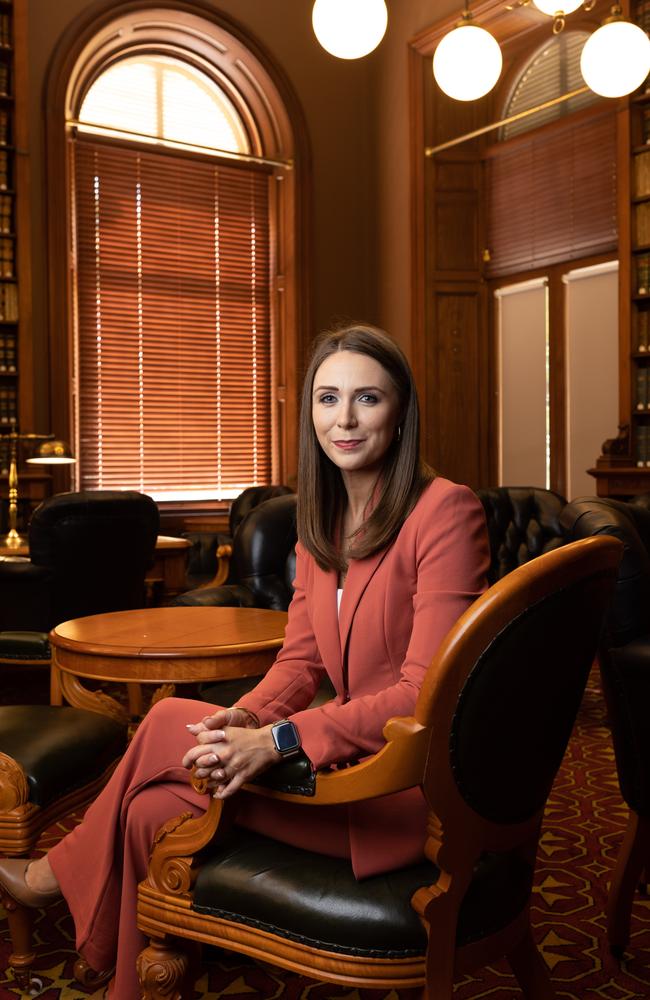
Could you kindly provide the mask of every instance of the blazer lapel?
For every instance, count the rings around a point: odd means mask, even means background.
[[[314,567],[311,620],[314,633],[323,663],[331,674],[331,678],[334,682],[337,675],[342,682],[342,665],[337,604],[337,573],[332,570],[327,571],[320,568],[314,561]]]
[[[344,662],[349,632],[360,600],[369,582],[388,552],[388,547],[362,560],[350,560],[342,598],[338,624],[340,636],[340,649],[339,653],[342,664]]]

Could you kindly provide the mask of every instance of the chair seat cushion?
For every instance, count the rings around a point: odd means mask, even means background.
[[[30,802],[43,807],[99,777],[111,763],[125,751],[127,739],[127,726],[100,714],[65,706],[0,706],[0,751],[17,761],[26,773],[30,790]]]
[[[50,662],[51,652],[47,633],[32,631],[1,631],[0,636],[0,659],[30,660],[41,659],[45,662]]]
[[[418,887],[435,884],[440,872],[430,861],[357,882],[349,861],[298,849],[240,828],[203,863],[194,888],[193,910],[253,927],[321,950],[362,957],[395,959],[424,954],[427,935],[409,900]],[[458,945],[477,940],[504,927],[520,913],[527,904],[532,882],[532,868],[517,855],[486,855],[479,864],[461,908],[457,938]]]

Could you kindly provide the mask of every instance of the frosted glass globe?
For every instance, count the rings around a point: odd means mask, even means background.
[[[482,97],[494,87],[500,75],[502,66],[502,56],[500,48],[494,37],[487,30],[471,24],[461,24],[442,38],[435,51],[433,61],[433,74],[440,88],[449,96],[457,100],[468,101]]]
[[[315,0],[312,13],[312,22],[315,35],[322,47],[331,54],[341,59],[355,59],[366,55],[374,49],[382,39],[386,29],[388,15],[385,0]]]
[[[601,96],[613,98],[626,95],[637,89],[643,82],[650,71],[650,40],[645,32],[635,24],[622,19],[609,21],[595,31],[587,40],[582,51],[580,63],[583,78],[590,89]]]
[[[533,5],[543,13],[551,17],[567,15],[577,10],[582,4],[583,0],[533,0]]]

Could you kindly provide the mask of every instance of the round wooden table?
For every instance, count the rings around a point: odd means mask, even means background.
[[[80,678],[129,684],[129,707],[132,714],[141,712],[140,683],[164,685],[157,694],[161,697],[173,693],[173,686],[179,683],[192,683],[263,674],[269,667],[282,644],[287,618],[286,613],[253,608],[225,607],[168,607],[116,612],[75,619],[56,626],[49,635],[52,651],[52,668],[63,696],[71,705],[123,719],[128,715],[122,705],[102,691],[91,691],[82,684]]]

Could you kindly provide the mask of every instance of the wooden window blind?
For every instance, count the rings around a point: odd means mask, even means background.
[[[76,381],[77,446],[81,489],[136,488],[161,500],[235,497],[246,485],[271,481],[271,345],[268,174],[258,168],[224,166],[201,160],[77,139],[73,144],[76,317]]]
[[[486,270],[489,276],[497,276],[605,252],[617,248],[616,195],[616,115],[610,110],[573,122],[569,119],[529,138],[522,137],[491,149],[486,162],[487,171],[486,184],[488,208],[487,241],[490,257]]]

